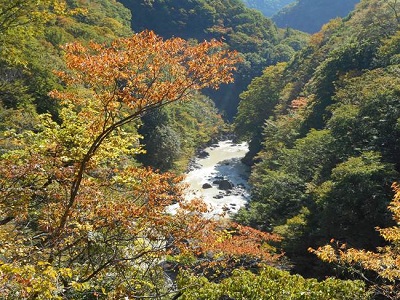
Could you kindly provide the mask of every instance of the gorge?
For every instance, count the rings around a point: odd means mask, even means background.
[[[248,146],[245,142],[237,144],[229,140],[223,140],[207,148],[201,152],[203,155],[198,156],[186,176],[185,181],[188,185],[187,192],[187,198],[202,197],[210,207],[212,215],[220,214],[224,212],[231,213],[237,212],[238,209],[246,204],[249,198],[249,187],[247,181],[249,174],[249,167],[243,164],[241,160],[245,155],[248,150]]]

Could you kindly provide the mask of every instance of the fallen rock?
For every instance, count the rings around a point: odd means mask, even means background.
[[[203,150],[204,151],[200,151],[198,155],[199,158],[206,158],[210,155],[209,154],[207,151]]]
[[[229,181],[225,179],[220,181],[218,189],[219,188],[221,190],[227,190],[232,189],[234,185]]]
[[[207,183],[204,183],[202,186],[203,190],[204,189],[212,188],[211,184]]]

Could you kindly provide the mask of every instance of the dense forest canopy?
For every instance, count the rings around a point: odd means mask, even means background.
[[[400,170],[399,151],[399,76],[398,43],[399,25],[397,12],[400,7],[396,1],[364,1],[358,4],[355,11],[346,19],[335,19],[324,25],[321,31],[313,35],[308,47],[298,52],[289,63],[274,66],[266,69],[261,77],[254,79],[246,92],[240,95],[242,99],[235,122],[237,131],[241,136],[253,139],[255,149],[263,148],[257,155],[257,162],[252,171],[252,200],[246,210],[242,210],[236,218],[243,223],[284,235],[283,247],[304,274],[316,274],[318,270],[305,265],[302,260],[307,258],[307,248],[311,246],[321,246],[332,238],[355,247],[370,249],[385,244],[374,228],[392,225],[391,217],[386,208],[393,193],[390,185],[398,179]]]
[[[224,41],[230,49],[238,51],[243,55],[244,59],[235,77],[235,83],[228,86],[222,86],[220,91],[208,93],[215,101],[220,111],[224,112],[226,118],[231,120],[236,112],[237,104],[239,100],[238,96],[246,87],[252,78],[261,74],[263,68],[277,62],[289,60],[293,54],[304,46],[307,40],[307,35],[291,29],[283,30],[278,29],[272,21],[256,11],[246,7],[241,0],[225,0],[221,1],[205,0],[185,1],[169,0],[163,1],[159,0],[145,1],[120,0],[132,11],[132,28],[137,31],[149,28],[164,37],[178,36],[188,39],[195,39],[199,41],[212,38]]]
[[[362,0],[346,18],[333,18],[312,36],[288,28],[280,29],[269,19],[238,0],[148,1],[84,0],[0,0],[0,299],[216,299],[399,299],[399,225],[400,181],[400,53],[399,2],[395,0]],[[201,199],[187,200],[182,177],[170,172],[182,173],[196,149],[209,142],[213,137],[231,131],[240,139],[249,141],[250,151],[245,160],[253,166],[250,179],[252,188],[250,203],[232,218],[206,218],[210,210]],[[300,7],[308,13],[321,15],[316,9],[323,1],[298,1],[286,11]],[[214,100],[228,118],[234,118],[233,127],[226,124],[215,106]]]
[[[270,17],[279,12],[282,8],[291,3],[295,1],[293,0],[243,0],[244,3],[249,7],[261,11],[265,16]]]
[[[47,101],[54,101],[52,114],[39,112],[39,106],[19,96],[15,102],[3,93],[0,174],[0,241],[1,245],[0,268],[0,298],[5,299],[119,299],[127,297],[175,297],[181,295],[175,284],[170,284],[161,263],[168,260],[179,265],[180,259],[198,264],[198,268],[217,267],[215,254],[224,267],[239,259],[256,259],[272,263],[280,257],[265,243],[279,239],[274,235],[231,223],[202,218],[207,209],[201,200],[185,201],[180,177],[167,172],[159,173],[141,166],[135,156],[142,152],[137,128],[143,115],[172,103],[182,104],[199,96],[198,91],[204,88],[216,88],[222,83],[231,83],[236,65],[241,59],[237,52],[227,50],[216,40],[194,44],[179,38],[164,40],[149,30],[134,34],[127,29],[128,36],[110,38],[103,44],[105,35],[99,35],[100,43],[70,36],[70,43],[45,54],[59,58],[59,69],[53,72],[56,84],[43,87]],[[49,3],[50,7],[42,7],[32,2],[32,6],[47,13],[56,4],[64,8],[61,12],[54,11],[48,21],[63,20],[75,29],[82,27],[89,32],[103,29],[90,25],[84,17],[92,8],[95,12],[104,6],[81,6],[57,1]],[[46,27],[25,44],[46,42]],[[3,62],[12,70],[18,70],[19,64],[11,60]],[[32,58],[23,51],[27,70]],[[180,204],[174,213],[168,212],[168,207],[173,204]],[[5,88],[12,89],[15,82],[10,80]],[[43,20],[29,26],[47,24]],[[25,95],[29,96],[32,90],[24,89]],[[204,104],[202,109],[209,110],[210,104]],[[186,111],[175,106],[176,113]],[[30,79],[23,72],[20,79]],[[16,28],[29,24],[23,21]],[[26,32],[17,32],[23,37]],[[42,100],[39,93],[37,103]]]

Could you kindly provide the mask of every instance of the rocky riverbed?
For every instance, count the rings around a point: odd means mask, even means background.
[[[229,140],[225,140],[212,145],[200,152],[198,157],[193,162],[186,176],[185,182],[189,185],[185,196],[189,199],[196,197],[202,197],[207,204],[212,208],[212,214],[218,215],[223,212],[230,214],[237,212],[239,208],[244,206],[249,199],[249,189],[248,185],[249,167],[243,164],[241,160],[249,149],[247,143],[236,144]]]

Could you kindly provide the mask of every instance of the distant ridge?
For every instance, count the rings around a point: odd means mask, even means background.
[[[322,25],[326,23],[331,19],[338,17],[345,17],[353,10],[355,5],[360,1],[358,0],[334,0],[336,1],[328,0],[297,0],[296,2],[284,8],[272,18],[279,27],[283,28],[288,27],[310,33],[314,33],[320,30]]]
[[[243,0],[244,4],[248,7],[251,8],[256,9],[262,12],[265,16],[270,17],[277,13],[284,7],[289,4],[294,2],[296,0]]]

